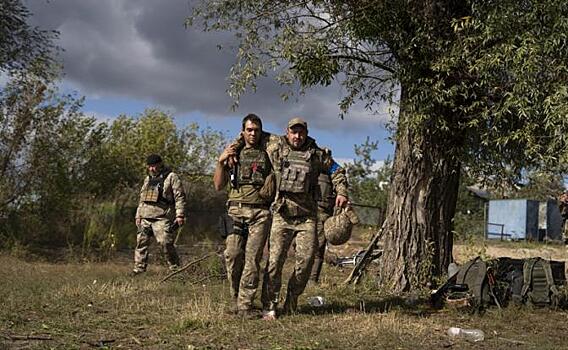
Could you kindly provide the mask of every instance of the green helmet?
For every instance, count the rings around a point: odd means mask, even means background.
[[[324,223],[324,234],[328,242],[332,245],[340,245],[346,243],[350,239],[352,231],[354,225],[358,224],[359,220],[356,214],[350,206],[346,208],[336,208],[334,215],[328,218]]]

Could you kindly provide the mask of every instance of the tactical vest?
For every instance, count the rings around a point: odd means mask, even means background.
[[[318,206],[326,211],[333,211],[334,201],[333,189],[332,185],[331,178],[328,174],[320,173],[318,180],[319,193]]]
[[[312,159],[314,156],[314,150],[300,151],[291,150],[289,147],[285,147],[282,155],[283,157],[281,167],[281,178],[279,188],[279,192],[298,193],[308,193],[312,191],[313,187],[313,170]]]
[[[270,162],[265,151],[253,148],[244,148],[240,153],[239,160],[240,166],[239,164],[238,181],[239,185],[248,185],[261,186],[265,183],[265,178],[270,174],[271,168]]]
[[[165,198],[163,193],[165,180],[172,171],[168,169],[164,169],[161,173],[154,177],[148,175],[148,182],[141,194],[141,198],[143,202],[150,203],[160,203],[170,205],[169,201]]]

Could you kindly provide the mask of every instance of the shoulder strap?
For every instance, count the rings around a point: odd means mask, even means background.
[[[474,284],[471,289],[473,293],[477,300],[480,304],[485,301],[484,299],[483,290],[484,284],[487,278],[487,263],[479,258],[476,262],[477,268],[477,274],[474,280]]]
[[[540,259],[542,260],[542,264],[545,274],[549,290],[555,295],[559,294],[559,292],[557,288],[553,278],[551,265],[549,260]]]
[[[525,298],[531,286],[532,274],[533,270],[538,258],[530,258],[525,261],[523,267],[523,287],[521,293],[521,297]]]

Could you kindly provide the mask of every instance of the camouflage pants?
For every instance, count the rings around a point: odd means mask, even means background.
[[[305,217],[297,219],[288,219],[282,216],[275,212],[269,240],[269,256],[266,300],[262,302],[264,310],[276,310],[279,301],[282,278],[282,272],[289,248],[294,238],[296,243],[295,263],[293,272],[289,279],[288,284],[285,305],[285,311],[295,311],[297,306],[297,298],[304,290],[308,281],[312,267],[317,243],[316,230],[316,219],[312,217]]]
[[[318,283],[323,263],[327,241],[324,234],[324,222],[331,216],[323,211],[319,211],[317,220],[316,224],[317,240],[317,244],[315,252],[314,261],[313,266],[311,271],[310,280]]]
[[[224,252],[228,279],[230,284],[231,296],[237,300],[237,310],[248,310],[252,308],[253,301],[259,284],[260,266],[264,248],[271,224],[271,216],[269,210],[244,206],[240,208],[236,206],[230,206],[228,213],[233,220],[243,222],[248,225],[248,236],[245,237],[238,234],[229,234],[226,239],[226,248]]]
[[[170,268],[180,265],[180,260],[174,245],[175,234],[172,229],[172,220],[163,218],[165,219],[142,219],[140,226],[138,227],[137,238],[137,242],[134,255],[135,268],[138,270],[145,271],[148,263],[148,249],[150,245],[152,236],[155,236],[156,240],[161,247],[163,253]]]

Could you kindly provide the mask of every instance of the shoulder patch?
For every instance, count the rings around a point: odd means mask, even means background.
[[[340,167],[340,165],[334,161],[333,160],[331,166],[330,166],[328,171],[328,175],[331,175],[337,171]]]

